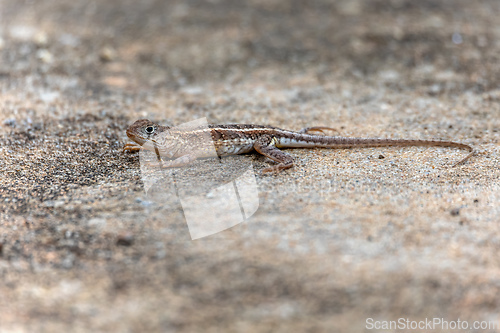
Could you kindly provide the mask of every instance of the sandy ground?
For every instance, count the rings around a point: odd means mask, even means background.
[[[368,332],[367,321],[439,319],[500,322],[500,189],[499,185],[500,77],[500,4],[497,0],[473,1],[388,0],[362,1],[197,1],[78,1],[61,0],[34,1],[0,0],[0,332]],[[144,193],[138,154],[122,153],[126,127],[140,117],[175,125],[203,117],[211,123],[258,123],[293,129],[320,125],[334,127],[339,135],[453,140],[473,145],[479,153],[464,165],[449,168],[467,152],[446,148],[378,148],[339,150],[291,150],[296,166],[277,175],[262,175],[259,171],[273,163],[260,156],[252,156],[260,198],[259,210],[245,222],[210,237],[192,241],[180,203],[175,197],[158,204]],[[445,332],[450,330],[438,326],[420,331]],[[500,331],[493,328],[474,332]]]

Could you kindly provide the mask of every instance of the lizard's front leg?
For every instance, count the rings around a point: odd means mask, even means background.
[[[275,146],[276,142],[275,141],[276,139],[268,135],[264,135],[255,141],[254,145],[254,149],[259,153],[279,163],[278,165],[271,167],[266,168],[262,170],[263,173],[272,172],[277,172],[281,170],[287,169],[292,167],[294,163],[292,157],[279,149]]]
[[[140,150],[142,146],[136,143],[127,143],[123,148],[122,152],[128,151],[132,152],[136,152]]]

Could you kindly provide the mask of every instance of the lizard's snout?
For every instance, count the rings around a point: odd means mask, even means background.
[[[130,126],[126,131],[126,135],[130,138],[132,138],[134,136],[130,128]]]
[[[141,145],[143,145],[145,141],[146,140],[142,139],[140,135],[137,135],[137,133],[134,127],[132,126],[126,130],[126,134],[128,138],[137,143]]]

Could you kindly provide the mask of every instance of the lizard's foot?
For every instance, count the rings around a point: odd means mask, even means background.
[[[335,128],[318,126],[319,127],[308,127],[304,128],[297,132],[305,134],[309,134],[309,132],[320,132],[324,134],[324,130],[329,130],[337,132],[339,131]]]
[[[261,170],[262,174],[269,173],[274,173],[276,174],[283,170],[291,168],[293,165],[293,163],[289,164],[280,164],[270,167],[264,168],[262,171]]]
[[[140,150],[142,146],[138,144],[134,143],[127,143],[123,148],[122,152],[128,151],[132,152],[136,152]]]

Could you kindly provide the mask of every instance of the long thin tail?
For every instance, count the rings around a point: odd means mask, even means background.
[[[469,145],[461,143],[450,141],[428,140],[386,139],[378,139],[350,138],[346,138],[345,142],[342,143],[342,146],[346,145],[350,141],[352,140],[356,147],[371,147],[394,146],[429,146],[450,147],[462,149],[469,151],[468,155],[454,164],[453,163],[453,167],[460,165],[464,163],[472,157],[475,153],[474,149]]]
[[[474,148],[466,144],[450,141],[428,140],[398,139],[367,138],[334,137],[302,134],[299,140],[286,143],[282,146],[291,147],[312,147],[335,148],[371,147],[396,146],[431,146],[450,147],[462,149],[469,151],[469,154],[464,158],[460,160],[451,167],[454,167],[463,164],[475,154]]]

